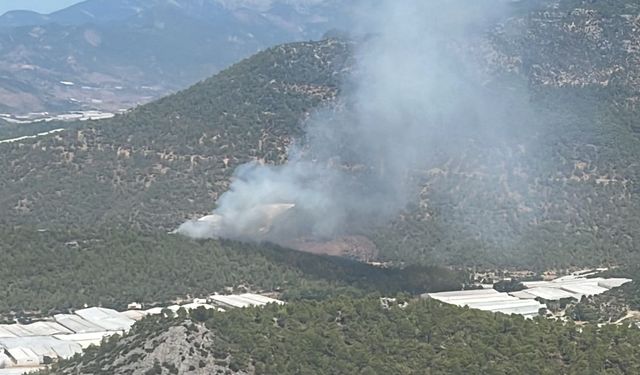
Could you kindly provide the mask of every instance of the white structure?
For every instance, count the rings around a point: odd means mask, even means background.
[[[209,298],[213,303],[223,308],[242,308],[256,306],[263,306],[270,303],[283,304],[285,302],[268,297],[250,293],[246,293],[239,295],[217,295],[219,294],[211,295]]]
[[[525,297],[529,295],[547,300],[557,300],[567,298],[573,298],[579,301],[585,296],[591,296],[601,294],[613,288],[621,286],[632,281],[631,279],[619,278],[586,278],[579,275],[571,275],[548,281],[522,282],[526,289],[520,292],[511,293],[512,295],[520,297]]]
[[[33,139],[44,136],[61,132],[65,130],[66,129],[60,128],[59,129],[49,130],[51,131],[37,133],[36,135],[18,137],[16,138],[0,140],[0,144],[5,143],[13,143],[29,139]]]
[[[97,307],[90,308],[79,310],[75,312],[76,315],[97,326],[102,327],[105,331],[128,332],[135,322],[135,320],[129,318],[114,310]]]
[[[92,345],[99,346],[104,338],[112,336],[115,332],[93,332],[91,333],[82,333],[62,335],[54,335],[53,337],[58,340],[65,342],[70,342],[74,343],[78,345],[83,349],[85,349]]]
[[[0,371],[0,375],[22,375],[31,373],[44,369],[44,366],[38,366],[40,367],[18,368],[4,368],[0,367]],[[0,366],[2,365],[2,355],[0,355]]]
[[[88,321],[79,316],[70,314],[58,314],[54,316],[55,321],[75,333],[85,333],[102,332],[106,330],[102,327]]]
[[[605,287],[603,288],[611,289],[622,286],[623,285],[632,281],[631,279],[621,278],[612,278],[608,279],[599,279],[598,284],[598,286]]]
[[[617,278],[606,279],[602,278],[586,278],[587,275],[592,275],[592,273],[578,273],[549,281],[522,282],[526,289],[520,291],[508,293],[500,293],[493,289],[482,289],[424,294],[423,297],[435,299],[445,303],[488,311],[522,315],[528,318],[537,316],[540,309],[546,308],[546,305],[537,301],[557,301],[563,299],[573,299],[579,301],[585,296],[591,296],[601,294],[611,289],[632,281],[631,279]]]
[[[215,310],[223,312],[226,310],[218,308],[210,304],[199,302],[194,302],[189,304],[178,306],[181,308],[183,308],[188,311],[193,310],[195,310],[202,307],[203,308],[209,310]]]
[[[136,310],[128,310],[121,313],[124,316],[135,321],[138,321],[142,319],[148,315],[146,311]]]
[[[225,295],[212,295],[209,299],[215,304],[224,308],[243,308],[252,306],[251,302],[237,298],[237,296]]]
[[[13,337],[47,336],[58,334],[65,334],[72,333],[72,331],[61,325],[55,322],[38,322],[26,325],[15,324],[11,325],[0,325],[0,338]]]
[[[536,300],[524,300],[511,296],[506,293],[500,293],[493,289],[480,289],[474,290],[453,292],[429,293],[422,296],[425,297],[435,299],[445,303],[487,311],[504,313],[505,314],[517,314],[522,315],[527,318],[531,318],[539,315],[539,310],[547,307]]]
[[[10,352],[19,349],[28,349],[37,355],[39,360],[38,364],[43,363],[44,361],[44,357],[55,359],[59,358],[66,359],[70,358],[77,353],[81,353],[82,349],[80,345],[72,342],[65,342],[50,336],[38,336],[34,337],[24,337],[2,338],[0,340],[0,349],[6,352]]]
[[[286,304],[284,302],[276,299],[261,295],[257,294],[249,293],[244,293],[246,294],[241,294],[239,297],[246,299],[250,301],[254,301],[259,305],[264,305],[272,303],[282,305]]]
[[[161,307],[155,307],[144,311],[145,314],[148,315],[160,315],[162,312],[163,308]]]
[[[18,347],[4,349],[4,353],[11,362],[11,366],[5,366],[8,367],[35,367],[39,366],[40,362],[40,357],[32,350],[28,348]]]
[[[100,345],[104,339],[114,335],[128,332],[136,321],[140,320],[149,315],[160,314],[165,308],[175,312],[180,309],[191,310],[200,308],[211,309],[224,312],[220,305],[228,307],[238,307],[261,306],[271,303],[283,304],[284,302],[264,296],[248,293],[243,295],[229,296],[212,296],[219,301],[214,304],[208,304],[206,299],[194,299],[191,303],[166,307],[158,307],[146,310],[135,309],[122,312],[106,308],[94,307],[78,310],[73,314],[58,314],[53,317],[54,321],[45,321],[24,325],[18,324],[0,325],[0,375],[15,374],[21,374],[42,368],[46,358],[53,360],[69,358],[92,345]],[[129,307],[140,308],[139,303]]]
[[[518,298],[523,299],[533,299],[540,298],[549,301],[554,301],[562,299],[576,298],[575,294],[572,293],[559,288],[539,287],[536,288],[526,289],[522,291],[508,293],[511,295]]]
[[[127,309],[130,310],[141,310],[143,308],[142,304],[135,302],[128,304]]]

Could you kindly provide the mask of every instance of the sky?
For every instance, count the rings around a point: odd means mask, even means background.
[[[81,1],[79,0],[0,0],[0,14],[3,14],[11,10],[31,10],[46,14],[69,6]]]

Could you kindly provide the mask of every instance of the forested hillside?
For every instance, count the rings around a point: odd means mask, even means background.
[[[516,112],[505,129],[489,129],[500,134],[466,132],[453,139],[428,141],[434,145],[428,169],[415,172],[421,187],[412,203],[386,227],[359,234],[374,239],[380,259],[407,263],[533,267],[539,269],[558,266],[616,264],[637,260],[640,213],[638,190],[640,147],[634,91],[638,52],[633,46],[640,41],[634,21],[638,11],[633,6],[618,8],[607,2],[560,2],[559,6],[525,10],[529,13],[506,19],[482,37],[468,52],[485,62],[491,77],[486,89],[527,93],[527,112]],[[357,44],[333,39],[286,45],[269,49],[191,88],[109,120],[89,124],[46,139],[1,145],[0,206],[2,227],[35,227],[43,229],[130,228],[147,232],[172,230],[185,220],[210,212],[216,199],[228,188],[231,174],[237,165],[250,160],[282,164],[291,139],[303,137],[304,120],[320,107],[343,111],[341,89],[354,68],[352,52]],[[593,53],[594,49],[602,50],[601,58],[586,56],[568,61],[565,54]]]
[[[324,42],[291,44],[270,49],[238,64],[216,76],[187,90],[134,110],[111,121],[102,121],[46,139],[0,146],[4,156],[0,161],[3,172],[0,183],[3,193],[0,204],[3,213],[0,222],[3,226],[30,224],[48,228],[58,227],[107,226],[128,225],[149,230],[171,230],[186,218],[212,210],[217,195],[227,189],[229,176],[240,163],[256,159],[268,162],[282,162],[285,148],[291,138],[301,134],[299,125],[312,110],[337,95],[340,78],[345,72],[349,46],[343,42],[329,40]]]
[[[22,318],[49,316],[57,312],[70,310],[86,305],[125,309],[129,303],[136,301],[148,305],[167,304],[176,299],[191,297],[205,297],[216,292],[223,293],[230,290],[279,291],[285,300],[322,299],[340,294],[358,296],[374,293],[393,294],[403,292],[415,294],[430,291],[459,289],[465,281],[465,274],[434,267],[410,267],[403,270],[380,268],[345,259],[308,254],[264,244],[245,244],[229,241],[191,241],[175,235],[159,234],[144,234],[129,230],[54,231],[14,230],[1,229],[0,252],[4,260],[0,264],[0,279],[5,281],[5,287],[0,290],[0,321],[15,316]]]
[[[497,138],[503,143],[477,140],[463,148],[465,154],[446,157],[440,166],[428,172],[420,205],[396,220],[392,229],[379,235],[385,249],[392,249],[390,258],[407,257],[415,261],[430,259],[467,264],[499,264],[505,261],[524,267],[552,267],[562,265],[626,264],[637,257],[639,213],[640,135],[638,131],[637,80],[640,75],[638,60],[640,55],[635,47],[640,40],[638,25],[639,6],[632,2],[602,1],[546,1],[541,9],[532,2],[521,2],[517,6],[528,13],[504,20],[490,34],[490,41],[473,46],[494,75],[505,77],[517,76],[526,79],[530,100],[530,110],[526,116],[514,121],[510,130],[517,134]]]
[[[179,373],[276,374],[591,374],[636,374],[640,369],[638,359],[640,344],[637,329],[620,326],[578,326],[541,319],[532,320],[442,305],[433,301],[410,301],[408,306],[401,306],[403,298],[385,309],[378,298],[358,299],[338,298],[321,302],[294,303],[283,306],[270,306],[263,309],[245,309],[222,313],[195,312],[191,321],[181,317],[173,319],[151,318],[144,321],[122,340],[112,340],[82,357],[61,364],[50,372],[57,374],[113,374],[136,373],[161,374]]]

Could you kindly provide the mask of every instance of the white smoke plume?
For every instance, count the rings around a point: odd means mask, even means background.
[[[418,187],[413,176],[431,164],[435,149],[442,149],[444,142],[455,148],[457,139],[469,131],[495,130],[508,125],[504,117],[514,99],[498,93],[491,93],[486,84],[488,78],[468,56],[466,49],[480,39],[488,24],[502,12],[503,1],[423,0],[389,0],[373,2],[359,9],[354,35],[360,36],[356,53],[357,64],[354,75],[345,85],[345,110],[339,112],[321,111],[306,124],[306,140],[290,149],[288,163],[279,166],[250,164],[238,167],[231,188],[217,200],[215,214],[204,221],[184,223],[177,232],[196,238],[218,237],[277,241],[302,236],[329,238],[383,223],[399,212],[412,199]]]

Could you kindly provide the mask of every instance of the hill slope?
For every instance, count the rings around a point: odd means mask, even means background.
[[[211,205],[217,195],[225,190],[234,167],[251,159],[261,159],[271,162],[281,161],[289,138],[300,134],[299,125],[309,111],[337,95],[341,72],[345,67],[348,45],[337,40],[317,43],[300,43],[273,48],[240,63],[218,75],[187,90],[134,110],[109,122],[101,122],[33,143],[2,145],[3,159],[3,186],[2,211],[9,213],[1,218],[3,225],[37,224],[44,227],[79,226],[89,222],[99,225],[125,224],[150,229],[171,230],[184,219]],[[177,205],[185,209],[177,216],[172,208]]]
[[[520,90],[524,85],[530,93],[531,120],[514,120],[499,141],[472,131],[434,144],[429,168],[416,173],[422,187],[413,203],[387,227],[363,234],[375,240],[382,260],[463,265],[505,265],[540,268],[575,265],[619,264],[637,259],[640,202],[638,196],[640,140],[634,119],[638,113],[634,100],[636,50],[624,47],[640,40],[629,16],[603,4],[560,2],[561,10],[527,10],[526,15],[508,19],[469,48],[495,77],[488,90]],[[142,107],[122,116],[35,142],[0,146],[6,156],[2,161],[0,208],[6,213],[0,220],[3,226],[75,227],[92,226],[131,226],[145,230],[172,230],[185,219],[208,213],[218,196],[227,189],[232,171],[239,164],[253,159],[282,164],[290,139],[301,136],[303,120],[314,110],[334,102],[353,65],[350,44],[336,40],[285,45],[265,51],[188,90]],[[605,60],[579,60],[566,65],[565,51],[593,51],[594,43],[609,48]],[[602,30],[593,35],[591,28],[574,29],[569,25],[592,24],[596,18]],[[630,39],[619,43],[607,36],[616,30]],[[575,76],[576,80],[549,80],[539,72],[560,77]]]

